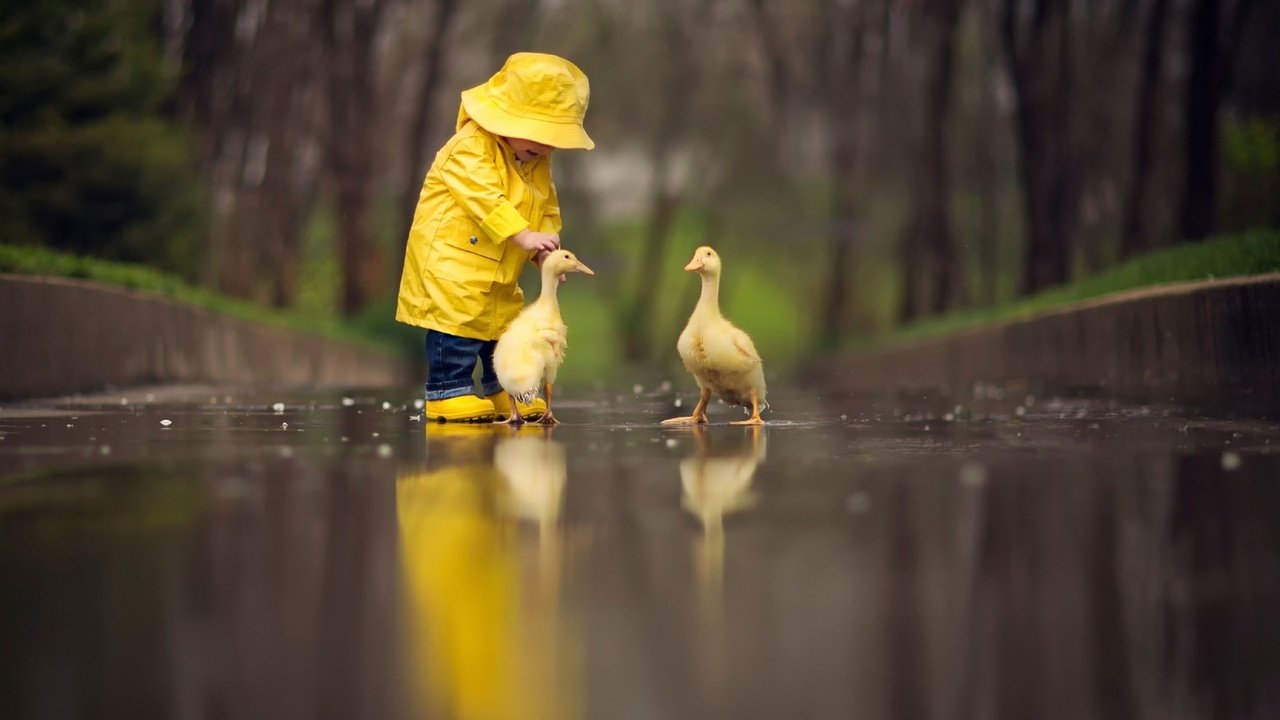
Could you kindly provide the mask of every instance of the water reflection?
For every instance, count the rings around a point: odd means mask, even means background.
[[[751,485],[756,470],[765,457],[765,430],[760,427],[750,427],[740,439],[719,444],[713,449],[707,427],[692,426],[695,453],[682,460],[679,467],[682,491],[682,507],[698,519],[702,530],[701,536],[693,542],[692,558],[697,582],[699,629],[696,651],[699,657],[702,703],[704,710],[722,714],[728,700],[729,678],[724,625],[724,606],[725,516],[751,508],[756,500]]]
[[[764,430],[758,427],[751,428],[745,437],[748,442],[731,444],[713,452],[707,429],[696,425],[693,429],[696,452],[680,462],[683,507],[698,519],[702,527],[702,537],[696,542],[693,556],[698,582],[700,602],[705,622],[715,624],[719,622],[722,606],[725,542],[723,523],[725,516],[750,508],[756,502],[750,486],[756,470],[765,457]]]
[[[414,688],[421,716],[457,718],[571,718],[581,716],[580,660],[567,640],[573,631],[562,626],[559,598],[563,538],[559,517],[566,477],[565,448],[541,428],[527,428],[514,436],[507,428],[431,426],[427,428],[427,461],[401,470],[397,484],[397,507],[408,608],[410,686]],[[521,530],[523,524],[537,526],[533,539]],[[528,547],[533,545],[535,561],[529,562]]]

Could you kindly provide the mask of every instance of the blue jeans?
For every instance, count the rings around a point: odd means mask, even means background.
[[[426,360],[428,367],[428,380],[425,387],[427,400],[440,400],[475,393],[473,378],[473,372],[478,358],[482,366],[482,396],[489,396],[502,390],[493,368],[493,353],[497,341],[485,341],[460,337],[428,329],[425,341]]]

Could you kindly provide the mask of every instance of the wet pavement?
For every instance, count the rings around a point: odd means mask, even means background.
[[[555,429],[425,426],[408,393],[245,394],[224,390],[145,391],[0,409],[0,718],[1272,718],[1280,708],[1280,423],[1207,418],[1168,408],[1025,397],[992,399],[968,408],[825,402],[803,391],[775,392],[769,426],[756,430],[724,424],[741,416],[714,406],[709,429],[663,428],[656,421],[678,413],[669,388],[563,396]]]

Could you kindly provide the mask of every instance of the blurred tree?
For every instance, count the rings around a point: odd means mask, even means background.
[[[1128,258],[1153,246],[1145,220],[1156,133],[1157,109],[1164,59],[1166,29],[1171,4],[1170,0],[1153,0],[1148,13],[1144,39],[1140,78],[1138,82],[1136,104],[1132,128],[1132,160],[1124,212],[1121,241],[1121,255]]]
[[[860,73],[871,2],[854,3],[827,3],[823,34],[829,59],[821,66],[827,71],[822,75],[827,94],[823,109],[832,136],[829,167],[830,179],[830,218],[826,251],[827,267],[818,314],[819,348],[834,349],[843,339],[851,324],[849,318],[852,293],[851,263],[858,234],[860,193],[859,130]]]
[[[1079,179],[1073,160],[1074,128],[1072,106],[1074,99],[1072,26],[1068,0],[1038,0],[1028,11],[1023,0],[1004,0],[1001,18],[1001,35],[1008,69],[1013,81],[1017,103],[1017,139],[1027,230],[1026,247],[1019,288],[1024,295],[1065,282],[1068,276],[1071,246],[1078,210]]]
[[[229,294],[250,298],[264,287],[273,305],[291,306],[297,293],[298,249],[303,224],[316,196],[319,100],[316,71],[320,66],[319,46],[312,32],[318,0],[189,0],[169,4],[170,44],[180,66],[179,107],[184,117],[202,131],[201,157],[214,192],[212,219],[207,238],[206,282]]]
[[[1219,168],[1220,107],[1231,82],[1235,58],[1254,0],[1236,0],[1232,3],[1215,0],[1194,0],[1188,20],[1187,38],[1189,70],[1185,98],[1185,184],[1181,212],[1181,234],[1186,239],[1201,239],[1214,232]]]
[[[342,271],[341,308],[344,315],[352,316],[361,312],[383,288],[382,277],[386,267],[385,257],[374,236],[373,206],[377,160],[372,129],[380,108],[376,95],[375,54],[380,21],[388,0],[367,0],[357,3],[340,0],[320,0],[321,45],[325,52],[328,126],[324,144],[328,179],[332,186],[337,223],[340,267]]]
[[[620,328],[624,360],[642,362],[652,359],[651,335],[655,320],[654,308],[659,286],[655,279],[660,276],[672,234],[683,199],[682,188],[678,185],[676,157],[686,148],[690,129],[689,96],[700,91],[707,58],[699,56],[698,32],[708,24],[712,1],[689,2],[664,0],[651,6],[658,29],[656,50],[664,61],[652,67],[657,95],[657,118],[646,139],[649,164],[652,172],[645,229],[638,267],[632,279],[633,287],[622,305]]]
[[[924,127],[921,147],[917,154],[915,180],[912,196],[916,208],[901,246],[903,287],[899,317],[904,323],[913,320],[924,312],[937,314],[961,302],[964,289],[962,267],[954,247],[955,242],[949,217],[950,181],[948,130],[955,60],[955,37],[963,0],[927,0],[920,9],[920,17],[928,55],[923,104]]]
[[[199,188],[188,137],[165,113],[173,90],[154,31],[160,20],[160,3],[101,0],[53,0],[34,4],[8,3],[0,21],[0,180],[6,189],[0,197],[0,233],[5,241],[43,244],[69,251],[118,260],[150,263],[192,277],[199,264],[194,252],[200,227]]]

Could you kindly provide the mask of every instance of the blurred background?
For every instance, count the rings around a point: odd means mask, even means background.
[[[563,240],[600,274],[571,281],[561,292],[574,343],[563,379],[607,379],[675,364],[674,343],[699,289],[681,268],[696,245],[711,244],[725,257],[723,301],[727,315],[753,335],[771,369],[782,372],[815,355],[882,341],[939,318],[976,316],[1152,256],[1186,277],[1204,277],[1206,259],[1276,249],[1280,216],[1280,4],[1246,0],[669,0],[641,3],[619,0],[45,0],[6,4],[0,28],[0,269],[65,262],[70,274],[92,275],[96,260],[136,264],[135,285],[195,287],[192,297],[238,299],[261,312],[348,326],[416,356],[420,336],[392,320],[406,232],[426,167],[452,131],[461,90],[482,82],[515,50],[566,55],[590,76],[593,93],[587,124],[598,150],[556,154],[555,173],[566,219]],[[1159,253],[1221,236],[1206,252]]]

